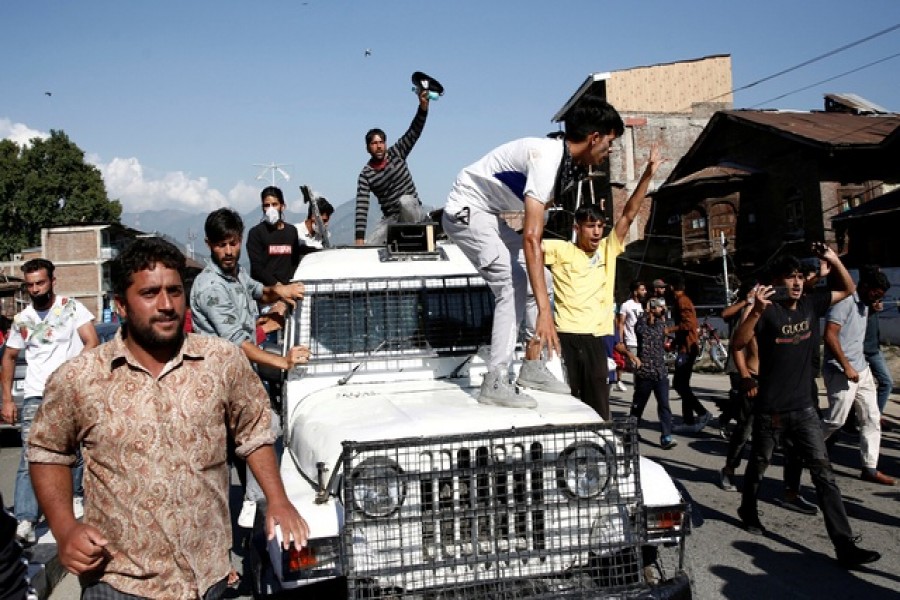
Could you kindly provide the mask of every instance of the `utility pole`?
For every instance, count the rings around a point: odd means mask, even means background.
[[[720,230],[720,239],[722,254],[722,260],[724,276],[725,294],[725,306],[727,307],[731,302],[729,283],[729,278],[727,260],[727,241],[723,230]]]

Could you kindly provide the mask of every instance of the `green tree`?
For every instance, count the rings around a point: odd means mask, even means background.
[[[61,131],[52,130],[49,139],[32,139],[30,146],[21,147],[8,140],[0,140],[0,228],[4,233],[0,238],[0,257],[8,258],[11,254],[40,244],[40,231],[45,227],[82,223],[118,223],[122,212],[121,203],[109,199],[99,170],[84,161],[84,152]]]

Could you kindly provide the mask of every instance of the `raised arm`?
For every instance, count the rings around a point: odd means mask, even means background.
[[[424,128],[427,118],[430,101],[427,90],[422,90],[419,94],[419,103],[417,111],[407,131],[398,140],[391,148],[396,151],[401,158],[405,159],[411,151],[419,138]]]
[[[818,254],[820,258],[827,262],[830,270],[829,279],[829,283],[831,291],[831,306],[856,292],[856,286],[846,268],[836,253],[831,248],[826,245],[821,243],[814,244],[814,251]]]
[[[651,148],[649,158],[645,169],[635,189],[626,203],[622,214],[617,221],[615,225],[614,231],[619,241],[622,242],[627,234],[631,224],[638,213],[643,202],[652,179],[662,161],[659,156],[658,145],[654,144]]]

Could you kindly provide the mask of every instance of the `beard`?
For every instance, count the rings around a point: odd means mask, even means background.
[[[137,321],[130,317],[126,318],[126,331],[128,336],[141,347],[148,350],[171,349],[177,349],[183,341],[184,337],[183,327],[185,322],[183,313],[178,319],[178,329],[170,334],[164,334],[152,328],[154,323],[169,320],[162,317],[153,317],[147,322]]]
[[[48,308],[53,304],[54,296],[52,289],[44,293],[35,295],[28,294],[35,309],[43,310]]]

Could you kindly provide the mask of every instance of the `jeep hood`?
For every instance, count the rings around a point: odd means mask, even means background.
[[[470,433],[551,424],[559,425],[595,422],[601,418],[586,405],[567,396],[531,391],[527,392],[539,402],[536,409],[505,408],[481,404],[476,401],[477,388],[463,388],[456,382],[423,380],[383,384],[361,384],[330,387],[313,392],[292,406],[286,429],[292,454],[306,476],[315,482],[318,463],[323,463],[330,469],[334,469],[341,454],[343,441],[364,441]],[[288,398],[296,398],[301,394],[305,381],[289,381]]]

